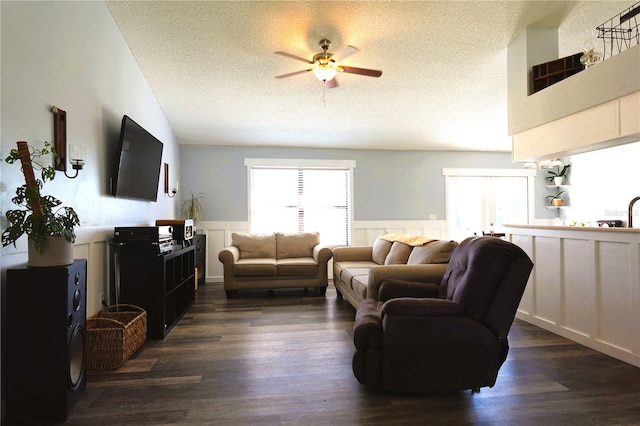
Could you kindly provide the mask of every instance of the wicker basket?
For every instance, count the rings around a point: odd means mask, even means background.
[[[134,305],[121,304],[111,306],[87,319],[87,369],[113,369],[118,368],[142,346],[146,338],[147,324],[146,310]]]

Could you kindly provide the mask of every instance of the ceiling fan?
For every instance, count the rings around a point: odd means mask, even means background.
[[[280,51],[274,53],[305,62],[306,63],[312,65],[310,68],[294,72],[275,76],[279,79],[293,76],[311,71],[321,81],[323,81],[328,88],[333,88],[338,85],[335,77],[337,73],[342,72],[356,74],[378,78],[382,75],[382,71],[370,69],[346,66],[337,64],[337,61],[342,60],[358,51],[354,46],[347,45],[336,54],[327,51],[331,45],[331,41],[327,39],[323,39],[318,43],[322,49],[322,53],[315,54],[311,60],[306,59],[286,52]]]

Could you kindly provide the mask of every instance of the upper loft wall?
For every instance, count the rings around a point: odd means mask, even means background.
[[[640,91],[640,46],[637,45],[583,71],[531,95],[529,88],[531,66],[536,64],[529,56],[531,51],[548,51],[553,32],[556,34],[555,46],[550,47],[557,52],[557,31],[553,29],[544,29],[529,27],[511,43],[508,50],[508,135],[515,135],[522,132],[633,93]],[[536,63],[542,63],[558,58],[547,54],[546,59]]]

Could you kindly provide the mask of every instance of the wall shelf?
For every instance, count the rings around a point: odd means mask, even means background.
[[[582,71],[585,67],[580,61],[581,53],[577,53],[572,55],[541,64],[532,67],[532,93],[535,93],[568,77]]]

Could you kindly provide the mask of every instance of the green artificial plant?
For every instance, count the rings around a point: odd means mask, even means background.
[[[546,177],[550,183],[552,183],[556,177],[562,177],[566,176],[571,166],[570,164],[566,164],[568,165],[564,165],[562,169],[558,172],[551,170],[546,171],[550,175]]]
[[[35,149],[23,141],[18,141],[16,149],[12,149],[9,155],[4,161],[8,164],[21,163],[21,169],[25,178],[25,184],[18,187],[12,200],[20,209],[6,211],[8,226],[2,234],[1,238],[3,247],[14,243],[24,234],[34,241],[37,251],[42,254],[46,250],[49,236],[62,236],[68,241],[74,243],[76,238],[74,227],[80,224],[78,216],[72,207],[61,206],[62,202],[53,196],[40,194],[45,182],[55,179],[55,168],[51,165],[44,166],[40,161],[43,156],[52,154],[54,159],[58,159],[54,149],[49,142],[45,142],[43,149]],[[39,179],[35,177],[34,169],[41,171]]]
[[[195,195],[191,191],[191,197],[187,199],[182,201],[181,206],[181,211],[185,219],[193,219],[195,225],[198,225],[202,217],[202,213],[203,209],[202,204],[200,200],[203,197],[202,194]]]
[[[553,202],[553,200],[560,199],[558,200],[562,200],[564,199],[560,196],[566,191],[560,191],[555,195],[551,195],[544,198],[551,200],[552,204]]]

